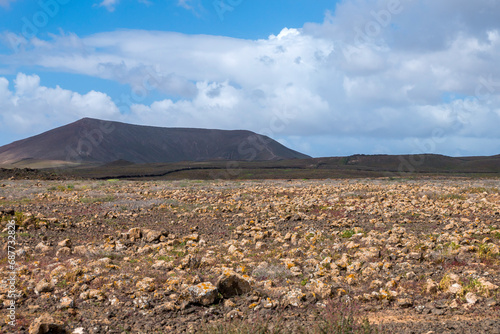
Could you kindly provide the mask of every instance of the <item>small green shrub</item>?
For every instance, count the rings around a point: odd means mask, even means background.
[[[355,234],[354,230],[344,230],[343,232],[342,230],[341,237],[344,238],[350,238]]]

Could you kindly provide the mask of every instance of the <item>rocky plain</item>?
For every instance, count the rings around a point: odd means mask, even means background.
[[[349,180],[201,181],[174,181],[0,180],[0,207],[2,239],[0,302],[1,312],[0,333],[371,333],[500,333],[500,179],[439,178],[397,179],[380,178]],[[9,233],[8,222],[13,219],[15,223],[16,306],[15,327],[8,323],[8,293],[9,263],[7,254]]]

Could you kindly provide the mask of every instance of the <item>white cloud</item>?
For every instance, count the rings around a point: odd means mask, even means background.
[[[91,91],[83,95],[59,87],[51,88],[40,85],[40,78],[36,75],[29,75],[18,73],[14,82],[14,89],[10,91],[8,80],[0,76],[0,117],[2,121],[0,125],[1,131],[14,133],[16,135],[43,131],[62,124],[68,123],[87,116],[106,119],[115,118],[120,116],[118,109],[109,96],[101,92]]]
[[[104,0],[97,6],[101,7],[105,7],[109,12],[113,12],[115,10],[116,4],[117,6],[120,0]]]
[[[0,101],[5,101],[10,98],[12,94],[11,93],[9,90],[9,84],[8,80],[2,77],[0,77]]]
[[[150,125],[159,124],[166,126],[183,127],[197,127],[231,129],[248,129],[274,137],[290,132],[290,128],[294,128],[293,133],[307,134],[311,129],[305,125],[317,122],[318,116],[300,112],[306,108],[314,108],[316,112],[323,111],[325,121],[328,116],[328,104],[312,94],[307,92],[302,92],[293,87],[275,91],[269,96],[261,95],[259,91],[249,93],[244,90],[233,87],[227,82],[220,83],[198,82],[197,87],[197,95],[191,100],[183,100],[175,101],[169,100],[157,101],[149,106],[142,104],[134,104],[131,108],[131,113],[125,116],[127,121]]]
[[[84,37],[71,34],[55,36],[49,42],[36,39],[25,41],[25,50],[11,56],[0,56],[0,63],[10,66],[37,66],[50,70],[83,74],[131,85],[132,90],[127,101],[116,101],[116,108],[130,107],[131,112],[124,115],[112,114],[114,118],[136,123],[169,126],[186,126],[248,129],[269,134],[303,147],[313,154],[330,149],[332,153],[378,153],[386,149],[390,152],[412,151],[413,139],[430,139],[436,131],[442,131],[448,139],[436,143],[434,153],[472,152],[487,147],[493,149],[492,140],[500,136],[494,124],[500,124],[500,68],[496,65],[500,55],[500,2],[480,0],[473,3],[465,0],[417,1],[404,0],[398,1],[341,1],[334,13],[328,13],[322,24],[307,24],[301,29],[284,28],[280,33],[261,40],[247,40],[224,37],[135,30],[107,32]],[[42,87],[36,78],[18,78],[16,82],[26,81],[12,91],[4,91],[12,100],[16,94],[26,99]],[[165,99],[145,105],[142,96],[153,89],[179,99]],[[197,2],[179,1],[177,5],[190,9]],[[366,143],[364,151],[357,140],[351,138],[362,138]],[[79,104],[72,101],[76,111]]]

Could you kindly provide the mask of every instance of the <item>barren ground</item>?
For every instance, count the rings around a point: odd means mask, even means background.
[[[2,241],[0,301],[2,305],[0,332],[13,333],[43,332],[43,324],[68,333],[175,333],[196,332],[223,333],[268,322],[270,327],[282,326],[282,333],[306,332],[319,333],[321,326],[333,326],[340,311],[353,315],[356,321],[369,320],[372,332],[396,333],[500,333],[500,181],[496,179],[449,179],[392,180],[252,181],[68,181],[0,180],[0,213],[2,217]],[[6,224],[12,216],[16,221],[16,287],[20,296],[16,300],[16,327],[6,324],[10,300],[5,280],[9,275],[7,247],[9,229]]]

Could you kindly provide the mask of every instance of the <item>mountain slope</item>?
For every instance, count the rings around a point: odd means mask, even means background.
[[[76,162],[93,163],[107,163],[118,160],[122,160],[138,163],[147,163],[189,161],[222,160],[273,160],[310,158],[308,156],[292,150],[273,140],[268,137],[256,134],[250,131],[240,130],[231,131],[203,129],[179,128],[167,128],[133,125],[124,123],[85,118],[78,121],[46,132],[41,134],[0,147],[0,164],[11,164],[24,159],[31,159]]]

